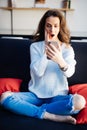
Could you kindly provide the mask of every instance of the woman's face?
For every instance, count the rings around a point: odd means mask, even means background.
[[[48,34],[51,39],[52,36],[53,39],[57,39],[59,37],[57,37],[59,33],[60,29],[60,21],[58,17],[51,16],[46,19],[45,28],[46,33]]]

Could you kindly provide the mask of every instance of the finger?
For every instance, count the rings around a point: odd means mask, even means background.
[[[48,34],[47,30],[45,30],[45,41],[48,42],[49,40],[49,32]]]
[[[56,52],[58,49],[55,45],[51,44],[49,46],[52,50]]]
[[[48,52],[54,55],[55,52],[54,51],[51,47],[47,45],[46,47]]]
[[[45,29],[45,41],[47,41],[47,31]]]
[[[61,52],[61,46],[62,45],[58,44],[58,48]]]
[[[47,50],[47,54],[46,52],[48,58],[50,58],[50,60],[53,56],[53,54],[48,51]]]

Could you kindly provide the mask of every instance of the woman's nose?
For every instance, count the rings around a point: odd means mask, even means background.
[[[50,30],[52,32],[54,32],[54,27],[51,27]]]

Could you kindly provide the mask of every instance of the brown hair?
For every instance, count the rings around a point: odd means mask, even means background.
[[[60,10],[54,9],[50,9],[52,10],[48,10],[43,16],[40,21],[36,32],[34,36],[34,41],[41,41],[45,39],[44,32],[46,31],[44,30],[45,28],[46,19],[51,16],[56,17],[58,17],[60,20],[60,31],[58,35],[58,37],[60,41],[65,43],[68,44],[69,44],[70,40],[70,33],[69,29],[68,29],[66,24],[66,20],[62,13],[63,12],[58,11]]]

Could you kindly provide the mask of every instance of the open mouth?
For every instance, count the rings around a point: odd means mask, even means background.
[[[56,35],[52,34],[51,33],[51,37],[54,37]]]

